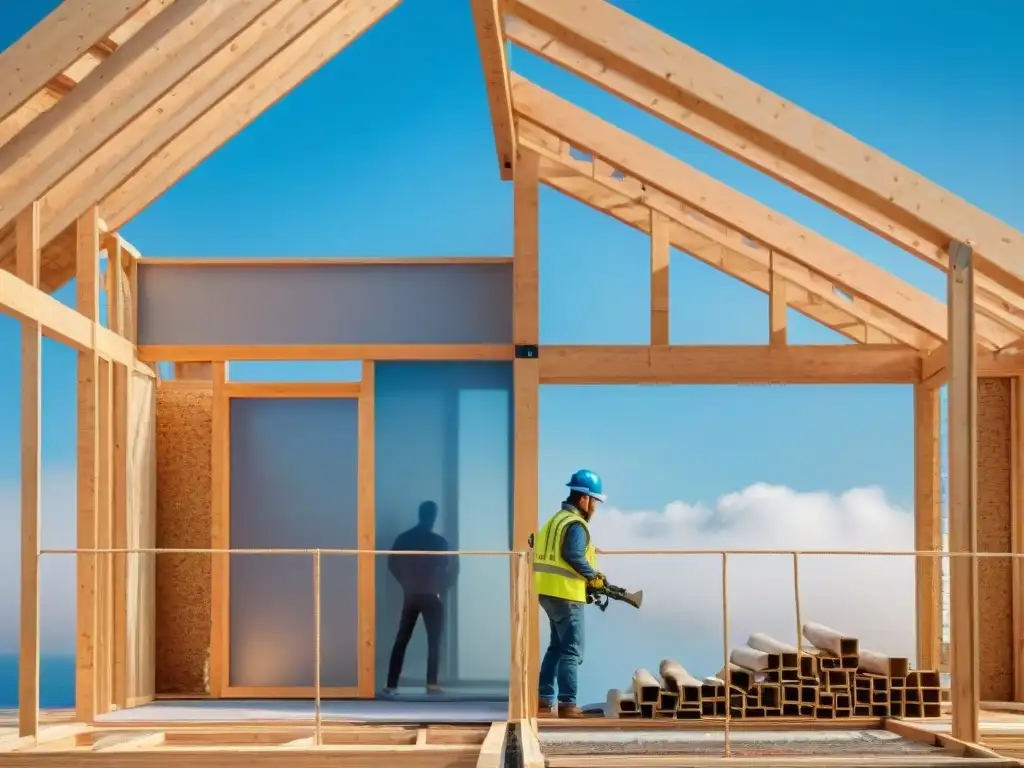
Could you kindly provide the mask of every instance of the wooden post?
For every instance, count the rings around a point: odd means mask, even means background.
[[[77,391],[78,422],[77,429],[77,548],[82,549],[95,549],[98,505],[99,463],[97,416],[98,407],[99,359],[96,351],[92,349],[78,352]],[[92,723],[96,713],[96,566],[96,556],[92,554],[78,554],[77,562],[76,716],[81,723]],[[76,309],[94,323],[98,321],[99,289],[99,216],[95,206],[76,221]]]
[[[512,549],[518,551],[529,550],[529,538],[538,528],[538,430],[539,364],[536,356],[528,357],[522,347],[539,344],[539,236],[538,217],[539,195],[539,157],[533,152],[520,148],[517,157],[514,182],[514,262],[513,341],[517,348],[517,356],[514,362],[514,439],[513,518]],[[530,717],[536,717],[536,695],[526,702],[519,701],[524,689],[535,693],[539,664],[539,636],[534,633],[525,638],[513,638],[513,670],[527,675],[528,686],[520,679],[510,680],[510,711],[528,712]],[[516,644],[528,643],[525,670],[516,660]],[[531,613],[539,610],[534,598],[528,608]],[[510,578],[515,585],[516,570],[510,565]],[[526,558],[522,567],[532,568],[532,559]]]
[[[775,271],[775,253],[770,251],[769,260],[769,344],[783,346],[787,344],[787,301],[785,284]]]
[[[977,392],[973,254],[970,245],[953,241],[949,250],[948,297],[948,321],[949,375],[948,389],[949,461],[949,549],[951,553],[977,553]],[[979,716],[980,696],[978,674],[980,658],[978,606],[978,564],[975,557],[953,556],[950,565],[950,646],[953,737],[971,743],[979,742]]]
[[[96,521],[96,548],[101,549],[110,549],[113,539],[113,521],[111,516],[113,493],[113,447],[112,430],[113,408],[113,374],[111,361],[102,358],[98,364],[98,396],[97,413],[98,475]],[[108,552],[96,556],[96,616],[95,659],[96,715],[110,712],[112,701],[113,637],[112,589],[113,585],[112,558]]]
[[[21,328],[21,541],[19,684],[19,736],[37,736],[39,721],[39,558],[41,511],[40,507],[41,431],[41,329],[38,322],[24,319]],[[40,261],[40,208],[38,200],[20,214],[16,221],[16,269],[18,277],[34,287],[39,287]]]
[[[650,210],[650,267],[651,271],[650,298],[650,345],[669,345],[670,287],[669,277],[670,263],[670,220],[658,211]]]
[[[113,368],[111,430],[111,489],[110,504],[112,521],[110,535],[112,547],[119,549],[128,548],[128,418],[131,372],[126,365],[114,363]],[[127,707],[127,572],[128,555],[116,554],[111,559],[111,583],[110,609],[112,616],[111,680],[110,704],[115,710]],[[127,277],[123,263],[123,251],[120,238],[115,235],[107,239],[107,316],[110,329],[122,336],[128,337],[129,327],[127,315],[129,308],[126,301]]]
[[[1017,554],[1024,553],[1024,376],[1014,376],[1011,382],[1011,551]],[[1011,598],[1012,602],[1013,684],[1013,701],[1024,702],[1024,563],[1018,558],[1013,558],[1011,567],[1012,579]]]
[[[915,550],[941,551],[940,423],[940,402],[939,389],[918,384],[914,386],[914,408]],[[917,667],[921,669],[938,669],[941,663],[941,563],[940,557],[918,557],[916,563],[916,611]]]
[[[212,482],[211,497],[211,546],[215,549],[227,549],[230,545],[230,399],[226,391],[227,365],[224,361],[211,364],[213,397],[212,414],[211,467]],[[220,698],[229,684],[229,576],[230,562],[229,555],[213,554],[211,560],[211,599],[209,673],[209,695]]]
[[[357,527],[358,549],[369,551],[376,549],[375,490],[375,362],[363,361],[358,404],[358,466]],[[359,670],[357,683],[360,698],[372,699],[375,694],[376,587],[375,583],[376,557],[371,554],[359,554],[357,559],[358,619],[359,650],[358,655]]]

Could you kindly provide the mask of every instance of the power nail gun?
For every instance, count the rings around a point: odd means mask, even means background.
[[[596,588],[587,587],[587,603],[596,605],[602,612],[606,610],[610,600],[614,600],[624,602],[638,609],[641,607],[643,599],[643,591],[629,592],[622,588],[606,583],[604,587]]]

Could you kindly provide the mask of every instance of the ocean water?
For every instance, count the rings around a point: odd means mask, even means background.
[[[73,656],[45,656],[41,658],[40,675],[40,706],[44,709],[70,708],[74,706],[75,690],[75,660]],[[13,709],[18,707],[18,656],[14,654],[0,654],[0,709]]]

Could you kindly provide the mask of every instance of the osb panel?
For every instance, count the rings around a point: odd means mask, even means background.
[[[977,526],[978,548],[981,552],[1011,553],[1011,380],[1007,378],[981,378],[978,383],[978,475]],[[979,563],[980,675],[980,694],[983,701],[1007,701],[1013,699],[1012,590],[1011,564],[1009,560],[986,558]]]
[[[157,395],[157,515],[156,539],[158,548],[211,548],[211,496],[212,388],[191,386],[183,387],[172,382],[159,385]],[[209,555],[165,555],[158,556],[156,579],[157,602],[156,689],[158,693],[202,693],[206,690],[204,670],[210,641],[210,616],[211,572]]]

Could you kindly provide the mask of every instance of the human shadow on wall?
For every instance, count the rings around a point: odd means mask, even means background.
[[[440,695],[439,676],[442,637],[445,627],[446,597],[457,581],[459,568],[457,555],[391,554],[388,558],[388,570],[402,589],[403,599],[399,625],[391,653],[384,695],[394,696],[400,682],[406,651],[418,621],[422,616],[427,636],[427,661],[426,680],[428,693]],[[417,524],[397,536],[391,548],[392,553],[411,552],[451,552],[448,540],[434,531],[439,512],[437,502],[426,500],[419,505]]]

